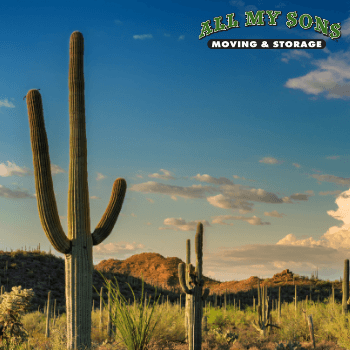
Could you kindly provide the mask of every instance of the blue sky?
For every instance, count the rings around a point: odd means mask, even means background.
[[[240,280],[254,276],[266,278],[287,268],[297,274],[309,276],[318,266],[319,278],[335,280],[343,275],[344,260],[350,257],[350,176],[349,168],[350,60],[350,13],[345,5],[318,1],[302,2],[182,1],[117,2],[113,1],[62,1],[49,5],[43,1],[30,2],[16,1],[16,6],[4,5],[1,18],[0,143],[0,249],[35,248],[40,243],[42,250],[50,250],[50,244],[41,226],[37,208],[27,108],[24,97],[30,89],[41,89],[57,205],[63,228],[67,231],[67,207],[69,148],[68,82],[69,37],[76,29],[83,34],[85,47],[84,61],[89,193],[92,231],[107,207],[114,179],[124,177],[128,187],[122,211],[110,236],[93,250],[95,264],[104,259],[124,259],[143,252],[152,252],[185,260],[187,238],[192,240],[192,264],[195,264],[194,240],[197,221],[204,223],[204,256],[203,273],[221,281]],[[301,49],[256,49],[214,50],[207,46],[208,39],[324,39],[327,45],[323,50]],[[307,30],[298,25],[290,30],[286,25],[286,14],[293,11],[328,20],[330,24],[341,23],[341,37],[335,41],[315,31],[313,26]],[[220,16],[227,25],[226,14],[234,13],[240,27],[216,33],[199,40],[202,23]],[[275,26],[269,26],[266,14],[264,26],[245,27],[245,11],[282,11]],[[51,247],[54,255],[63,256]]]

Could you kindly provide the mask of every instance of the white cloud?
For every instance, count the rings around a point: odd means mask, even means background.
[[[222,184],[226,184],[233,185],[234,183],[230,180],[224,177],[216,178],[206,174],[201,175],[199,174],[191,178],[202,182],[204,182],[211,183],[220,185]]]
[[[186,35],[180,35],[178,39],[179,40],[184,40],[185,36]]]
[[[281,218],[286,214],[281,214],[279,213],[275,210],[271,212],[264,212],[264,215],[267,216]]]
[[[310,62],[319,68],[310,72],[303,76],[296,78],[291,78],[285,83],[285,87],[301,90],[307,94],[315,95],[316,96],[324,92],[327,99],[335,98],[340,99],[338,98],[348,99],[350,95],[350,52],[338,52],[335,54],[330,54],[327,59],[321,59]]]
[[[98,172],[97,174],[96,181],[98,181],[102,180],[106,178],[106,176],[105,176],[101,173]]]
[[[245,221],[250,224],[253,225],[270,225],[270,223],[268,222],[262,222],[261,219],[255,216],[251,217],[236,216],[228,215],[222,215],[218,216],[213,216],[212,224],[230,225],[234,225],[233,223],[227,224],[229,223],[224,222],[224,220],[238,220]]]
[[[325,175],[312,174],[314,175],[309,175],[312,177],[316,179],[320,182],[329,182],[344,186],[349,186],[350,184],[350,178],[337,177],[337,176],[325,174]]]
[[[65,173],[66,171],[62,168],[57,165],[51,164],[51,172],[53,176],[60,173]]]
[[[96,246],[93,246],[93,252],[94,260],[96,259],[98,260],[103,259],[116,258],[120,255],[124,255],[124,259],[132,255],[141,253],[147,250],[143,244],[137,244],[136,242],[130,243],[123,241],[116,243],[110,243],[104,244],[103,242]]]
[[[1,185],[0,186],[0,197],[10,198],[15,199],[30,198],[34,198],[37,196],[29,194],[26,190],[12,190]]]
[[[164,180],[175,180],[175,177],[172,176],[170,172],[170,171],[164,169],[160,169],[161,172],[163,172],[163,174],[153,173],[155,174],[149,174],[148,177],[152,178],[156,178]]]
[[[291,164],[297,168],[300,168],[301,167],[300,164],[296,163]]]
[[[282,52],[282,57],[281,61],[282,61],[288,64],[289,60],[295,59],[293,60],[302,60],[303,58],[310,59],[311,59],[312,56],[307,52],[303,50],[289,50],[286,52]]]
[[[8,99],[3,99],[5,100],[0,100],[0,108],[3,107],[11,108],[15,108],[15,107],[12,102],[9,102]]]
[[[208,191],[209,193],[218,192],[218,190],[210,186],[194,185],[186,187],[167,185],[151,181],[148,182],[134,185],[130,189],[130,191],[133,191],[149,193],[156,193],[165,194],[170,196],[178,196],[186,198],[205,198],[205,195]]]
[[[276,159],[272,157],[265,157],[259,161],[260,163],[271,164],[277,164],[282,162],[280,161],[279,161]]]
[[[252,210],[253,204],[246,201],[241,200],[227,196],[222,195],[224,194],[220,194],[215,196],[207,197],[207,201],[212,205],[219,208],[226,209],[238,209],[241,211],[245,211],[240,213],[242,213],[251,212]]]
[[[15,164],[8,161],[7,162],[7,166],[3,163],[0,164],[0,176],[4,177],[13,176],[24,176],[33,175],[33,172],[27,168],[25,167],[20,167]]]
[[[133,35],[133,38],[137,40],[138,39],[140,40],[149,39],[153,38],[152,34],[144,34],[142,35]]]
[[[196,231],[198,222],[201,222],[203,225],[203,227],[209,227],[211,226],[208,221],[204,220],[196,220],[188,222],[187,222],[181,218],[178,219],[174,218],[166,218],[163,223],[169,227],[159,227],[159,230],[164,230],[166,229],[178,231]]]

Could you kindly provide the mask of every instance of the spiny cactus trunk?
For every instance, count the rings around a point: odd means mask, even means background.
[[[195,273],[188,274],[191,269],[191,263],[186,270],[187,272],[185,277],[185,263],[180,263],[178,267],[179,279],[181,287],[186,294],[193,296],[193,310],[191,307],[187,318],[189,326],[188,327],[188,334],[189,350],[200,350],[202,343],[202,315],[203,311],[202,309],[203,303],[209,295],[209,290],[207,287],[202,295],[203,280],[202,279],[202,271],[203,231],[203,225],[198,222],[197,231],[195,238],[195,251],[197,256]],[[189,261],[188,254],[189,256],[189,243],[187,243],[187,257],[186,261]],[[191,342],[191,334],[193,338]]]
[[[70,143],[69,183],[68,198],[68,235],[66,236],[61,226],[54,194],[48,144],[44,121],[41,95],[38,90],[30,90],[26,97],[29,120],[38,210],[41,223],[47,237],[54,248],[59,252],[65,254],[65,283],[67,326],[67,348],[70,350],[91,349],[91,322],[92,284],[93,263],[92,246],[97,245],[109,236],[115,224],[122,206],[126,190],[126,183],[124,179],[117,179],[114,183],[110,200],[103,216],[92,234],[90,230],[89,198],[87,172],[87,149],[85,121],[84,83],[83,64],[84,40],[81,32],[73,32],[70,39],[69,84]]]
[[[69,85],[70,143],[69,183],[68,194],[68,238],[72,243],[72,253],[66,256],[65,263],[67,331],[68,348],[73,347],[75,343],[74,338],[78,336],[77,343],[86,344],[91,344],[91,315],[90,311],[92,296],[92,275],[93,271],[92,260],[92,240],[90,228],[87,169],[87,147],[85,125],[84,75],[83,70],[83,61],[84,45],[81,34],[73,33],[70,42]]]
[[[344,269],[343,288],[342,308],[342,312],[343,314],[347,314],[348,312],[348,304],[347,304],[349,297],[349,259],[346,259],[344,262]]]

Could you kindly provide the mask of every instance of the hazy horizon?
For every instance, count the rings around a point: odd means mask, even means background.
[[[336,280],[343,276],[344,260],[350,258],[350,190],[348,136],[350,105],[350,13],[346,5],[341,3],[321,9],[318,2],[282,3],[265,2],[259,6],[241,1],[171,2],[150,1],[145,4],[131,0],[125,3],[73,1],[50,5],[41,0],[34,4],[22,1],[4,5],[7,15],[2,18],[2,71],[0,105],[1,124],[0,133],[0,250],[42,246],[41,250],[49,251],[50,245],[40,223],[36,201],[27,107],[24,97],[31,88],[41,90],[56,201],[63,229],[67,235],[67,207],[69,152],[68,78],[69,42],[71,33],[78,30],[84,35],[85,103],[91,230],[95,229],[108,204],[114,180],[119,177],[126,178],[127,188],[124,204],[114,229],[106,240],[93,248],[94,264],[110,257],[121,260],[143,252],[155,252],[165,256],[175,256],[185,261],[187,239],[191,239],[191,262],[195,262],[194,241],[197,223],[202,221],[204,228],[203,274],[221,281],[241,280],[254,276],[268,278],[285,269],[309,277],[318,268],[319,279]],[[209,39],[324,39],[327,46],[323,49],[249,49],[215,50],[206,46]],[[286,25],[286,14],[293,11],[328,20],[330,24],[341,23],[341,37],[335,41],[311,29],[305,30],[298,25],[290,30]],[[218,32],[199,40],[201,24],[209,19],[215,28],[214,17],[221,16],[226,25],[226,15],[233,13],[240,27]],[[268,15],[264,16],[265,26],[245,27],[245,11],[282,11],[276,26],[267,25]],[[52,248],[52,254],[65,258]]]

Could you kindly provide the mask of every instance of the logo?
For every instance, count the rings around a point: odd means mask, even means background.
[[[291,39],[253,39],[245,40],[223,39],[212,39],[208,41],[208,47],[212,49],[322,49],[326,47],[326,42],[322,39],[309,39],[305,40]],[[317,16],[312,17],[310,14],[302,14],[299,18],[296,11],[287,13],[285,25],[290,29],[299,26],[306,31],[313,28],[315,32],[319,33],[336,41],[341,37],[341,23],[331,23],[327,20]],[[235,13],[226,14],[227,24],[222,23],[223,17],[219,16],[214,18],[215,27],[213,28],[210,20],[201,23],[201,31],[199,37],[200,40],[215,33],[240,28],[239,22],[234,19]],[[268,20],[267,24],[270,26],[277,26],[278,17],[283,13],[280,11],[262,10],[256,12],[255,16],[253,11],[249,11],[245,12],[246,20],[245,27],[260,26],[266,26],[264,14],[268,16]]]

